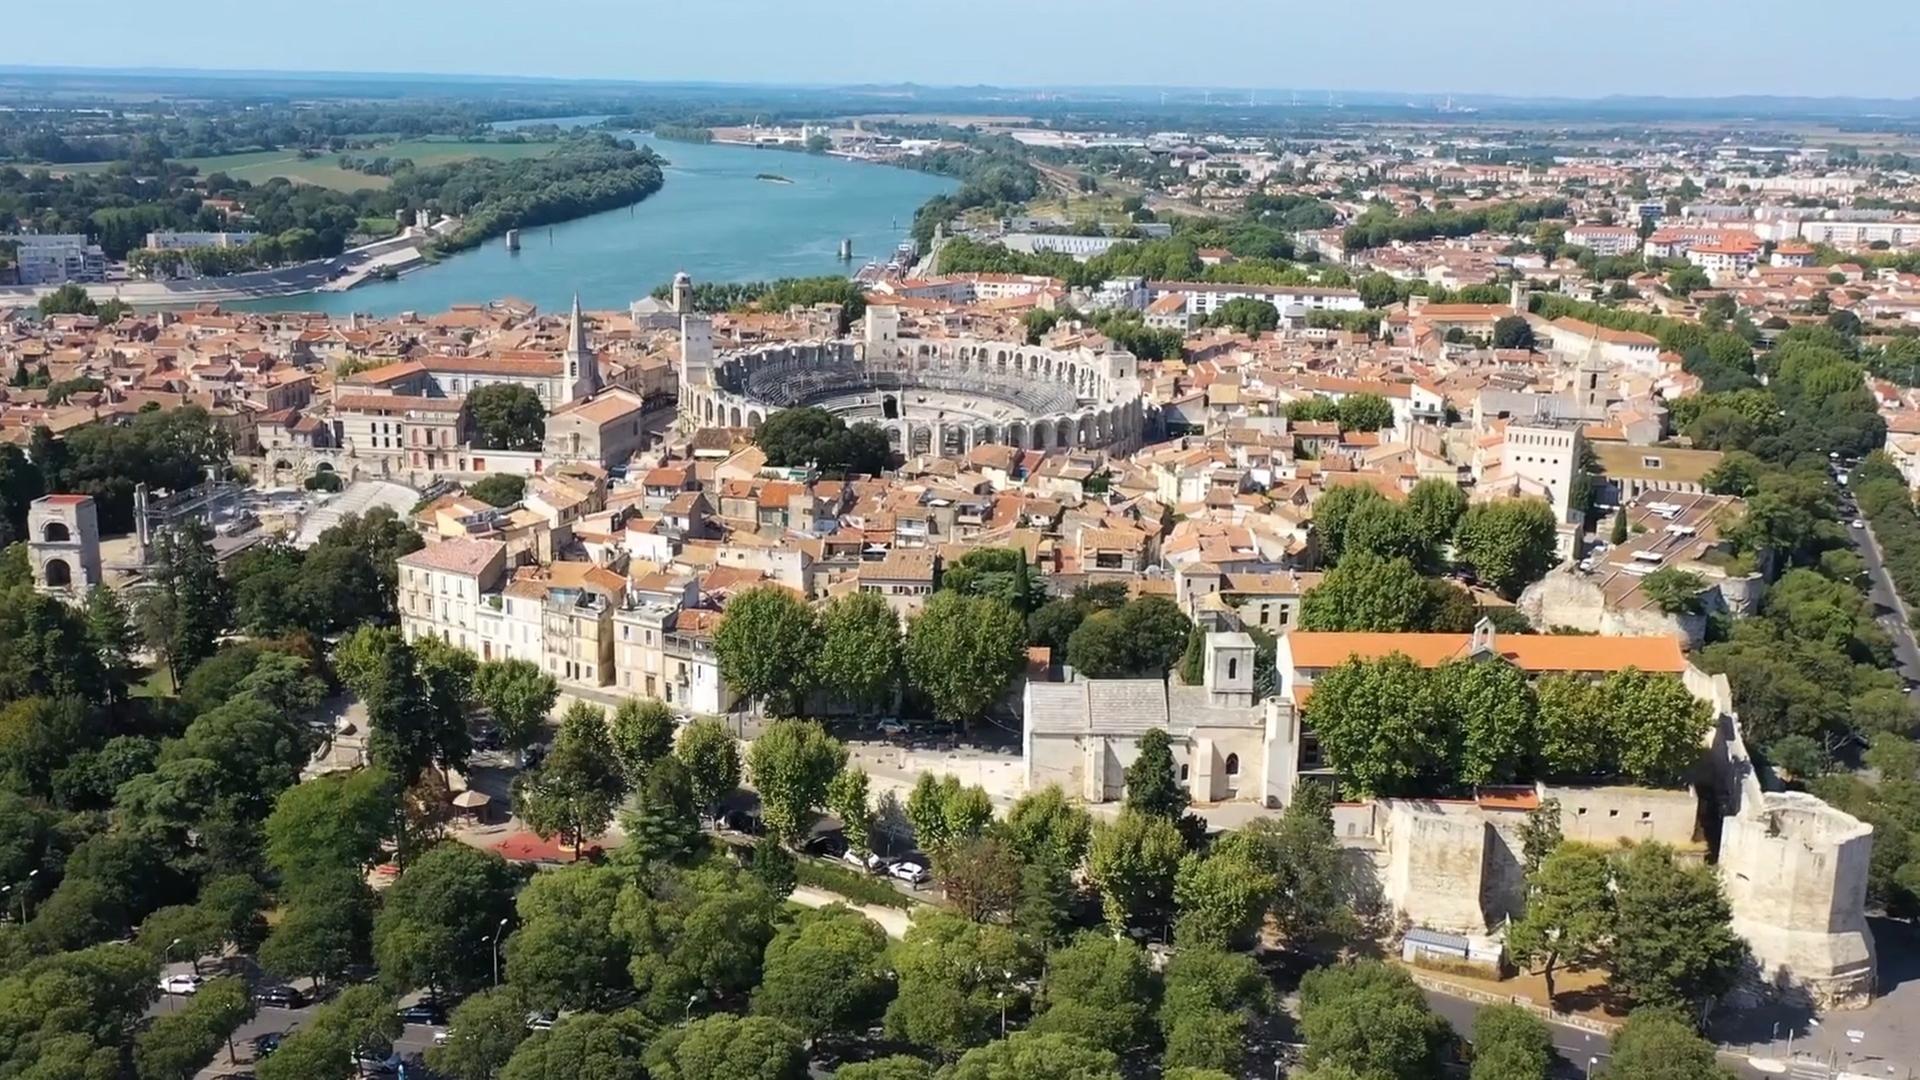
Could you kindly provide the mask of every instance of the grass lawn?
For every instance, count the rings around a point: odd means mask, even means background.
[[[179,163],[195,167],[202,176],[221,171],[235,179],[259,184],[276,177],[342,191],[387,187],[391,179],[341,168],[338,164],[339,153],[326,152],[304,159],[294,150],[272,150],[184,159]],[[399,141],[348,151],[349,155],[367,159],[381,156],[410,159],[422,167],[485,157],[505,160],[543,156],[555,148],[553,143],[499,143],[424,138]],[[48,166],[55,172],[80,173],[105,171],[110,162]]]
[[[151,670],[144,679],[134,682],[130,689],[131,696],[159,698],[172,697],[177,696],[177,689],[174,685],[169,671],[166,666],[160,665]]]

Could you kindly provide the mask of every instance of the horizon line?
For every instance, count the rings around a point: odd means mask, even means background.
[[[1612,102],[1726,103],[1731,102],[1787,102],[1920,105],[1920,96],[1818,95],[1788,93],[1755,93],[1703,95],[1663,93],[1613,94],[1585,97],[1508,92],[1379,88],[1338,90],[1325,87],[1245,87],[1143,83],[952,83],[891,79],[836,81],[759,81],[728,79],[647,79],[619,76],[584,76],[378,70],[226,68],[154,65],[114,66],[75,64],[0,64],[0,76],[50,77],[64,75],[116,76],[125,78],[187,76],[244,79],[278,79],[449,81],[480,83],[545,83],[557,86],[690,87],[755,89],[854,90],[866,88],[906,87],[931,91],[1084,92],[1149,92],[1229,95],[1217,105],[1230,108],[1239,95],[1300,95],[1384,98],[1398,96],[1447,97],[1458,100],[1522,104],[1597,105]],[[1296,107],[1292,102],[1260,101],[1254,107]],[[1297,103],[1302,109],[1327,107],[1322,101]]]

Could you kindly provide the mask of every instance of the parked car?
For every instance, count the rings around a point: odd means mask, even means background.
[[[473,730],[471,734],[471,742],[473,749],[481,751],[498,751],[504,746],[502,735],[498,729],[489,725],[483,725]]]
[[[404,1066],[405,1062],[395,1049],[390,1047],[384,1050],[362,1048],[355,1054],[354,1061],[361,1073],[365,1075],[387,1076],[397,1075]]]
[[[286,1009],[299,1008],[306,1003],[305,995],[293,987],[284,985],[272,985],[258,988],[254,994],[254,1001],[260,1005]]]
[[[431,1001],[423,1001],[397,1010],[397,1017],[405,1024],[416,1024],[434,1026],[443,1026],[446,1022],[446,1014],[439,1004]]]
[[[164,977],[160,980],[159,987],[162,992],[167,994],[190,995],[195,994],[205,980],[197,974],[178,974]]]
[[[891,865],[888,869],[888,874],[894,878],[916,886],[922,885],[931,881],[932,875],[926,866],[910,860],[902,860]]]
[[[532,1031],[541,1031],[550,1030],[554,1025],[557,1019],[557,1015],[549,1011],[536,1011],[528,1014],[526,1020],[527,1028]]]
[[[758,816],[741,810],[727,812],[721,819],[721,827],[726,830],[751,835],[760,835],[764,830],[764,826]]]
[[[1850,522],[1850,526],[1854,529],[1864,529],[1866,524],[1864,520],[1859,518],[1855,518]]]
[[[440,1046],[445,1045],[450,1041],[451,1033],[450,1028],[443,1027],[435,1029],[432,1035],[432,1041],[433,1045]]]
[[[837,832],[829,832],[810,837],[803,846],[803,851],[808,854],[831,859],[841,858],[849,849],[849,844],[844,835]]]
[[[888,865],[887,860],[877,854],[870,852],[862,853],[849,848],[838,857],[843,861],[857,868],[876,874],[886,872]]]
[[[278,1032],[269,1032],[256,1036],[252,1041],[255,1059],[269,1056],[278,1050],[284,1037],[284,1033]]]
[[[891,737],[905,735],[910,730],[910,726],[902,719],[893,717],[880,719],[877,725],[878,734]]]

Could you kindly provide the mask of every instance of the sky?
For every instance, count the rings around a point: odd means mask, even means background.
[[[1133,0],[681,0],[198,0],[185,6],[151,0],[86,0],[84,29],[68,4],[12,3],[0,24],[0,64],[503,75],[823,84],[908,81],[936,85],[1064,86],[1123,85],[1594,97],[1622,94],[1688,97],[1757,94],[1910,98],[1920,96],[1912,62],[1920,52],[1920,0],[1622,0],[1576,5],[1564,0],[1207,0],[1201,3]]]

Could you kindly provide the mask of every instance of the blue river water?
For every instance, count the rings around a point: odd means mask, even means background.
[[[387,283],[373,282],[343,293],[322,293],[226,305],[249,310],[302,310],[379,315],[443,310],[455,304],[513,297],[536,303],[542,311],[563,311],[576,291],[587,308],[622,308],[685,269],[697,281],[737,281],[845,273],[870,260],[884,261],[908,235],[914,210],[928,199],[957,186],[951,179],[916,171],[814,155],[732,146],[655,141],[651,145],[669,161],[662,189],[639,204],[558,225],[524,230],[519,253],[508,253],[503,237]],[[839,243],[853,239],[853,266],[837,260]],[[758,179],[760,173],[778,174],[791,184]]]

